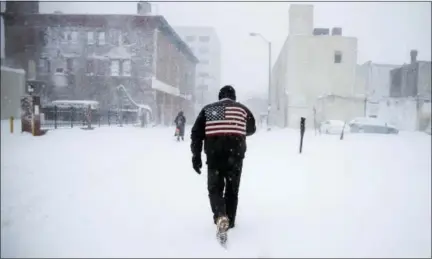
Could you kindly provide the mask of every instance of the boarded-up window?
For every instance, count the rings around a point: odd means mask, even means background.
[[[342,61],[342,52],[340,51],[335,51],[334,56],[334,63],[341,63]]]

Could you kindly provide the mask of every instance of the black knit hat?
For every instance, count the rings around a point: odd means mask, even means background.
[[[226,85],[220,89],[218,97],[219,99],[220,100],[224,98],[228,98],[234,100],[234,101],[236,100],[236,96],[235,89],[230,85]]]

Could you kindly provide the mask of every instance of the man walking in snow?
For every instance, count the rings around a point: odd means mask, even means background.
[[[200,112],[193,126],[191,133],[191,150],[193,155],[192,160],[194,170],[199,174],[202,166],[201,153],[204,141],[204,151],[207,157],[208,177],[208,189],[210,202],[213,213],[213,219],[218,229],[218,233],[223,232],[235,226],[235,222],[238,200],[238,194],[243,162],[246,150],[246,136],[250,136],[254,134],[256,130],[255,119],[250,110],[242,104],[236,101],[236,96],[234,88],[228,85],[221,88],[219,95],[219,101],[210,104],[204,107]]]

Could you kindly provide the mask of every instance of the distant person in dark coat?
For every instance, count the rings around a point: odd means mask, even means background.
[[[192,164],[195,171],[200,175],[202,166],[201,153],[204,145],[204,151],[207,157],[208,177],[208,191],[214,222],[217,226],[218,231],[224,232],[229,228],[233,228],[235,225],[239,188],[243,163],[246,151],[246,137],[254,134],[256,130],[256,124],[254,116],[248,108],[242,104],[236,101],[236,96],[234,88],[228,85],[221,88],[219,95],[219,101],[206,105],[200,112],[192,128],[191,137]]]
[[[176,117],[174,121],[174,122],[176,126],[176,131],[177,141],[180,141],[180,137],[184,142],[184,134],[186,121],[186,117],[184,115],[183,111],[180,111]]]

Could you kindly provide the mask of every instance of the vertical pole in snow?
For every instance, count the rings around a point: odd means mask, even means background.
[[[344,135],[344,131],[346,124],[346,122],[345,122],[340,136],[340,140],[343,140]]]
[[[306,118],[302,117],[301,116],[300,125],[300,144],[299,153],[302,153],[303,140],[305,129],[305,122]]]
[[[10,118],[10,133],[13,133],[14,131],[14,118],[12,115]]]
[[[89,103],[87,110],[87,129],[92,129],[91,123],[92,125],[92,113],[91,106]]]

